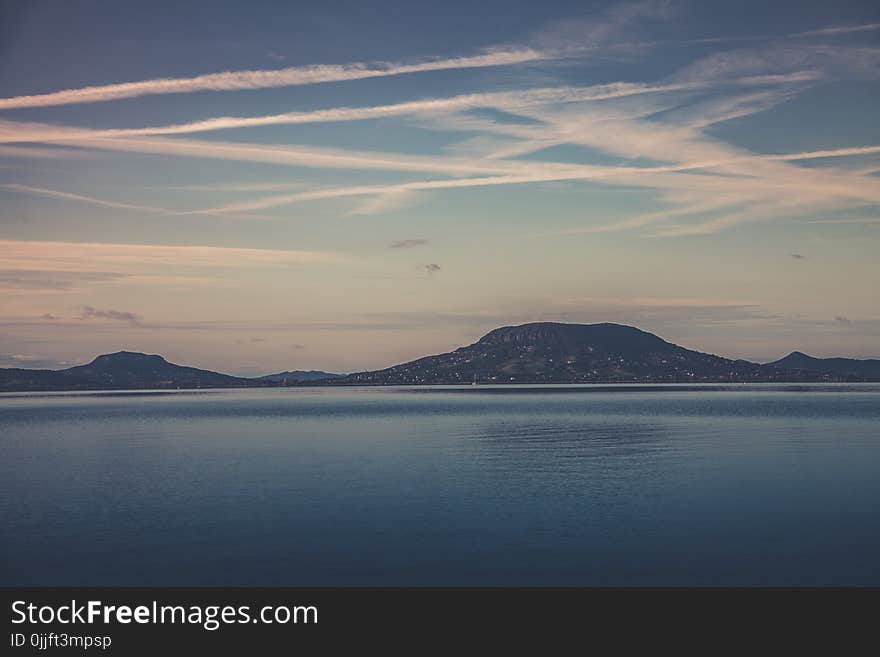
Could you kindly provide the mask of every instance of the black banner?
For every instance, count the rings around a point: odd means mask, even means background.
[[[643,589],[521,588],[440,588],[394,589],[344,588],[3,588],[6,654],[206,654],[263,650],[329,650],[353,645],[365,649],[399,648],[418,653],[441,646],[469,651],[475,638],[495,646],[543,648],[577,640],[585,650],[611,640],[616,647],[691,645],[713,650],[734,645],[756,649],[772,640],[778,645],[838,648],[869,638],[878,589]]]

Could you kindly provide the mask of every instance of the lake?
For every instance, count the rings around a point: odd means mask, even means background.
[[[0,519],[2,526],[1,585],[880,585],[880,384],[815,385],[306,388],[190,391],[0,394]]]

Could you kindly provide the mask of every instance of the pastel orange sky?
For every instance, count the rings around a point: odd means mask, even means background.
[[[478,13],[466,2],[419,8],[403,2],[353,9],[350,3],[257,3],[245,11],[234,3],[161,4],[107,15],[95,1],[5,6],[0,45],[0,367],[63,367],[122,349],[164,354],[169,360],[241,375],[293,369],[348,371],[379,368],[473,342],[493,327],[530,321],[616,322],[634,325],[685,346],[731,357],[770,361],[796,349],[818,356],[880,357],[880,176],[879,84],[880,14],[874,3],[743,3],[733,16],[722,3],[648,1],[619,3],[486,3]]]

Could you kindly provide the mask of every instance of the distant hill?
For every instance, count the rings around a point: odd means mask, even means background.
[[[354,373],[333,383],[396,384],[497,383],[674,382],[808,380],[810,375],[694,351],[668,342],[655,335],[630,326],[609,323],[595,324],[573,324],[542,322],[499,328],[488,333],[475,343],[448,353],[427,357],[378,371]]]
[[[91,363],[62,370],[0,369],[0,390],[59,390],[82,389],[140,389],[240,387],[267,384],[252,380],[170,363],[160,356],[133,352],[122,351],[115,353],[98,356]]]
[[[257,377],[257,380],[281,384],[295,382],[308,382],[335,379],[346,375],[313,370],[308,371],[288,371]]]
[[[796,371],[806,371],[820,373],[835,377],[871,379],[880,380],[880,359],[822,358],[813,357],[798,351],[794,351],[783,358],[766,365]]]
[[[880,381],[880,360],[861,360],[842,358],[815,358],[796,351],[782,359],[763,365],[743,360],[733,360],[684,348],[635,327],[616,324],[573,324],[542,322],[494,329],[474,343],[451,352],[422,358],[381,370],[342,375],[319,371],[287,371],[256,378],[243,378],[171,363],[160,356],[125,351],[99,356],[88,364],[61,370],[0,369],[0,391],[260,387],[294,385],[396,385],[496,383],[580,383],[603,382],[631,383],[696,382],[747,382]]]

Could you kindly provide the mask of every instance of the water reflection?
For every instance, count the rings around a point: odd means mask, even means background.
[[[0,514],[7,530],[1,547],[0,583],[57,585],[266,584],[612,584],[880,584],[880,458],[880,391],[867,387],[799,390],[778,387],[759,390],[592,390],[587,394],[438,392],[413,394],[412,389],[281,389],[133,395],[19,396],[0,400]]]

